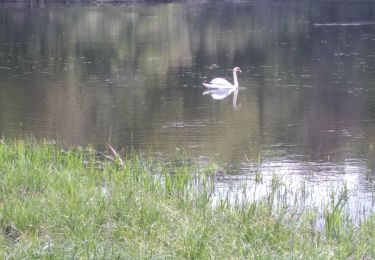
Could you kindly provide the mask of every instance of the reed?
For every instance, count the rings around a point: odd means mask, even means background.
[[[217,167],[214,163],[195,164],[181,157],[171,162],[157,160],[151,156],[142,156],[133,151],[126,154],[114,153],[113,148],[102,154],[89,147],[65,148],[59,145],[30,141],[4,141],[0,146],[0,257],[4,259],[13,258],[211,258],[321,258],[375,258],[375,217],[370,217],[359,226],[353,225],[341,206],[345,201],[345,191],[339,191],[339,195],[325,209],[323,216],[325,223],[320,230],[315,227],[319,215],[314,209],[302,208],[300,204],[286,203],[285,195],[288,191],[282,181],[275,177],[266,196],[253,200],[231,200],[227,197],[215,197],[215,174]]]

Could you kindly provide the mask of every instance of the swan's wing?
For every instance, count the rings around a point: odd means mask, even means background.
[[[213,79],[210,83],[211,84],[220,86],[224,86],[233,87],[233,85],[225,79],[221,78],[217,78]]]
[[[226,80],[222,78],[215,78],[209,83],[201,83],[208,88],[219,89],[226,89],[235,87],[231,84],[231,83]]]

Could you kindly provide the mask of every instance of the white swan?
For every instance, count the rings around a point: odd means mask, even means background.
[[[232,84],[226,80],[222,78],[217,78],[213,79],[210,83],[202,83],[205,87],[209,88],[222,89],[234,88],[238,88],[237,72],[242,72],[240,68],[239,67],[235,67],[234,69],[233,67],[233,76],[234,84]]]

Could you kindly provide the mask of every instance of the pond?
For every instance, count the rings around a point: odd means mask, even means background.
[[[341,3],[251,2],[230,4],[226,3],[202,4],[177,3],[145,5],[93,6],[47,6],[40,8],[27,8],[9,5],[0,7],[0,133],[7,139],[32,135],[39,139],[58,139],[65,143],[76,145],[91,143],[102,146],[109,142],[118,150],[131,146],[139,149],[152,147],[165,157],[173,157],[177,151],[183,151],[200,161],[213,159],[223,165],[226,175],[217,179],[218,192],[236,192],[246,183],[254,181],[255,175],[260,172],[266,181],[277,175],[291,185],[306,185],[319,206],[328,199],[332,188],[345,186],[349,192],[349,207],[352,213],[374,211],[375,154],[375,3]],[[232,82],[232,68],[238,65],[243,71],[238,75],[239,93],[208,93],[202,83],[221,76]]]

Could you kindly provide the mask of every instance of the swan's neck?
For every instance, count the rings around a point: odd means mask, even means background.
[[[238,88],[239,85],[238,84],[237,74],[235,70],[233,70],[234,87],[237,88]]]
[[[232,104],[234,109],[237,109],[238,108],[237,101],[238,93],[238,89],[237,87],[234,91],[233,97],[233,101]]]

